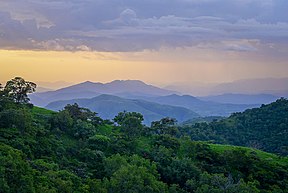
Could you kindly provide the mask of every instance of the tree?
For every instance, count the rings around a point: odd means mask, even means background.
[[[104,175],[105,168],[104,167],[104,162],[105,156],[103,152],[101,151],[96,150],[92,150],[88,148],[84,148],[84,149],[79,150],[78,156],[77,156],[81,161],[85,163],[85,166],[87,166],[86,174],[90,173],[92,176],[92,178],[96,178],[99,179],[103,177]]]
[[[197,187],[196,193],[218,193],[222,192],[233,193],[259,193],[260,191],[256,188],[257,182],[251,182],[245,183],[243,179],[242,179],[235,181],[231,175],[226,176],[225,177],[223,173],[219,174],[209,174],[205,172],[200,175],[200,178],[199,183]]]
[[[3,89],[5,88],[1,85],[1,84],[0,82],[0,102],[6,102],[4,103],[9,102],[11,102],[8,100],[7,91]]]
[[[22,103],[27,104],[30,100],[27,95],[27,94],[35,92],[36,86],[36,84],[32,82],[26,81],[23,78],[19,77],[15,77],[15,78],[7,82],[4,89],[4,94],[9,98],[15,102],[18,103]]]
[[[163,118],[159,121],[153,121],[151,124],[151,129],[157,134],[166,134],[174,136],[179,132],[177,128],[175,126],[177,122],[178,121],[174,118],[166,117],[167,118]]]
[[[139,113],[135,112],[128,112],[124,111],[119,113],[118,114],[113,120],[119,125],[121,126],[121,130],[129,137],[132,138],[140,135],[143,129],[142,121],[144,120],[143,115]]]
[[[167,192],[168,186],[164,183],[159,180],[159,175],[156,168],[156,164],[140,157],[136,155],[127,158],[119,155],[114,155],[106,160],[106,168],[107,174],[112,174],[108,185],[110,192],[127,193],[154,193]]]
[[[3,102],[4,96],[4,91],[2,86],[0,82],[0,102],[1,102],[2,100]],[[2,106],[1,103],[0,104],[0,111]]]
[[[98,117],[96,112],[93,112],[86,108],[80,107],[79,106],[77,103],[72,104],[74,105],[69,104],[64,107],[64,111],[67,111],[73,119],[73,120],[77,120],[79,119],[83,121],[89,121],[94,125],[98,125],[102,123],[104,121],[99,117]]]
[[[20,130],[23,133],[28,130],[31,129],[32,121],[32,117],[28,110],[26,109],[6,109],[0,112],[0,128],[16,128]]]
[[[87,139],[95,134],[96,129],[95,126],[88,122],[83,121],[81,120],[77,120],[72,129],[72,136],[76,137],[78,139]]]
[[[68,111],[63,110],[51,117],[50,121],[52,128],[56,129],[60,129],[61,131],[69,133],[73,125],[73,118],[72,120],[71,116]]]
[[[25,154],[21,151],[4,144],[0,143],[0,188],[1,192],[5,193],[16,192],[31,193],[35,192],[35,191],[33,184],[33,171],[29,164],[26,160]]]
[[[180,143],[178,139],[177,141],[177,138],[171,136],[171,135],[163,134],[165,135],[160,135],[156,136],[155,141],[155,145],[159,146],[161,145],[167,148],[171,148],[172,150],[176,150],[180,147]]]
[[[125,123],[126,119],[130,117],[134,117],[141,123],[144,119],[142,114],[136,112],[132,112],[122,111],[124,112],[119,112],[117,116],[114,116],[116,117],[112,120],[115,122],[119,125],[123,125]]]
[[[102,135],[96,135],[89,137],[88,141],[89,147],[90,148],[95,150],[99,150],[103,151],[107,149],[109,145],[110,141],[110,138],[106,136]]]
[[[201,172],[201,171],[197,166],[196,168],[195,164],[192,159],[188,158],[179,159],[178,156],[177,158],[173,158],[171,162],[167,167],[163,167],[161,173],[161,179],[165,182],[169,184],[176,183],[174,184],[179,184],[181,188],[182,187],[184,186],[187,180],[196,179],[200,176]]]

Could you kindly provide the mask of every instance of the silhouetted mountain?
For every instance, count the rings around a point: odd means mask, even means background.
[[[228,93],[230,94],[214,95],[202,97],[199,97],[199,99],[207,101],[211,101],[221,103],[241,104],[267,104],[276,101],[279,97],[273,95],[267,94],[247,95],[249,94],[232,94]]]
[[[76,103],[83,107],[88,108],[93,111],[97,112],[103,118],[107,119],[111,119],[115,117],[118,113],[122,111],[137,112],[143,114],[145,120],[145,124],[150,124],[152,121],[159,120],[164,117],[171,117],[175,118],[180,122],[194,118],[199,116],[198,114],[188,109],[182,107],[178,107],[167,105],[163,105],[155,103],[142,100],[132,99],[125,99],[120,97],[109,95],[104,94],[90,99],[80,99],[60,101],[53,102],[46,106],[48,109],[55,110],[60,110],[64,108],[68,104],[72,104]]]
[[[104,84],[102,83],[85,82],[64,88],[55,91],[51,91],[42,93],[37,93],[30,95],[31,102],[37,106],[45,106],[52,102],[61,100],[86,99],[92,98],[98,96],[102,94],[107,94],[117,96],[124,98],[133,99],[140,99],[156,103],[174,106],[184,107],[203,116],[228,116],[234,112],[240,112],[248,108],[257,107],[260,105],[248,104],[250,105],[236,104],[222,104],[214,102],[199,100],[198,98],[188,95],[184,95],[182,96],[178,95],[173,91],[163,89],[150,85],[148,85],[140,81],[136,80],[129,80],[123,81],[117,80],[112,82]]]
[[[51,102],[61,100],[66,100],[84,98],[92,98],[96,96],[100,95],[100,93],[89,91],[79,91],[75,90],[74,92],[63,92],[59,90],[55,91],[50,91],[41,93],[37,93],[29,95],[29,96],[31,103],[32,103],[37,106],[43,107],[50,103]]]
[[[36,93],[31,95],[31,102],[38,106],[44,106],[51,102],[61,100],[71,99],[84,98],[91,98],[102,94],[121,95],[121,93],[126,93],[126,94],[130,93],[139,95],[144,96],[161,96],[171,94],[176,92],[159,88],[151,85],[145,84],[144,82],[137,80],[116,80],[107,84],[99,83],[94,83],[89,81],[53,91],[46,92],[42,93]],[[40,104],[39,101],[43,101]]]

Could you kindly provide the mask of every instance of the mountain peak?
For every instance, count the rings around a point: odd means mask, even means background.
[[[134,84],[137,85],[135,84],[144,85],[148,85],[142,81],[138,80],[115,80],[109,83],[106,84]]]
[[[86,81],[78,84],[79,85],[103,85],[103,83],[98,82]]]
[[[90,81],[86,81],[81,84],[93,84],[95,83]]]
[[[167,98],[182,99],[180,98],[185,99],[190,99],[199,100],[195,97],[190,95],[185,95],[171,94],[172,95],[163,96]]]
[[[74,85],[54,91],[50,91],[49,93],[34,94],[41,98],[46,102],[41,103],[41,105],[54,101],[61,100],[67,98],[71,99],[84,98],[92,98],[98,96],[102,94],[116,95],[122,93],[126,93],[126,95],[131,95],[154,96],[163,96],[175,93],[177,92],[164,89],[151,85],[149,85],[139,80],[115,80],[111,82],[103,84],[103,83],[87,81]],[[37,106],[37,101],[31,101],[34,102]]]

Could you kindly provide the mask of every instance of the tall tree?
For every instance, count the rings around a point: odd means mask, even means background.
[[[28,94],[31,93],[35,92],[36,88],[36,84],[32,82],[26,81],[23,78],[19,77],[15,77],[15,78],[7,82],[4,88],[4,93],[11,99],[15,102],[18,103],[27,103],[31,100],[28,98]]]
[[[157,134],[166,134],[174,136],[179,132],[177,128],[175,126],[177,122],[178,121],[174,118],[166,117],[164,118],[163,118],[159,121],[153,121],[151,124],[151,129]]]
[[[3,95],[4,95],[3,90],[2,84],[0,82],[0,100]]]
[[[118,114],[113,120],[119,125],[121,126],[121,130],[128,136],[126,137],[132,138],[140,135],[143,129],[142,121],[144,120],[143,115],[139,113],[135,112],[128,112],[124,111],[119,113]]]
[[[5,93],[4,95],[4,88],[0,82],[0,100],[3,96],[4,98]]]

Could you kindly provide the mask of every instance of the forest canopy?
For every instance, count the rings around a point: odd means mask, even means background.
[[[27,100],[17,100],[11,96],[2,88],[1,93],[0,110],[0,189],[2,193],[27,192],[62,192],[133,193],[141,192],[154,193],[187,193],[191,192],[202,193],[235,192],[239,193],[276,192],[288,192],[288,158],[251,148],[226,145],[219,145],[196,140],[204,140],[201,136],[207,135],[208,141],[219,135],[219,139],[232,144],[237,139],[241,142],[251,139],[245,135],[246,139],[238,138],[237,129],[242,128],[253,129],[256,124],[255,132],[262,131],[269,127],[268,123],[272,126],[279,125],[283,132],[281,136],[285,137],[287,117],[278,120],[277,116],[287,115],[287,99],[281,99],[269,105],[235,114],[226,120],[216,121],[204,126],[197,124],[192,127],[178,127],[175,119],[167,117],[155,122],[149,127],[143,125],[143,116],[136,112],[119,112],[113,121],[101,119],[97,114],[76,104],[67,105],[62,111],[55,112],[40,108],[27,105]],[[224,135],[229,127],[234,138]],[[34,85],[27,86],[26,94],[33,91]],[[275,122],[265,122],[269,118]],[[247,130],[243,130],[243,135],[247,134]],[[245,123],[242,127],[239,123]],[[213,129],[217,128],[217,132]]]

